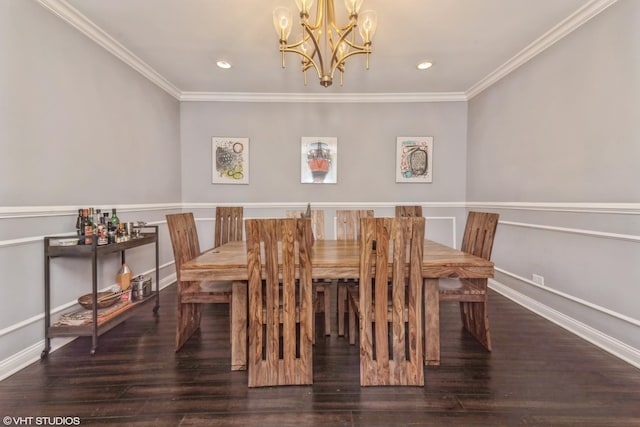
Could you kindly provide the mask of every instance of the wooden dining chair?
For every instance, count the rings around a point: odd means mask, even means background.
[[[490,352],[491,350],[491,342],[488,313],[488,292],[487,279],[461,279],[448,278],[439,280],[439,301],[458,301],[460,305],[461,320],[465,329]],[[462,242],[461,251],[486,259],[490,261],[499,215],[494,213],[487,213],[470,211],[468,215]]]
[[[422,206],[418,205],[399,205],[395,207],[395,217],[422,217],[423,215],[422,210]]]
[[[217,281],[187,282],[181,280],[180,273],[182,264],[200,255],[200,246],[194,218],[192,213],[166,214],[167,223],[174,255],[177,280],[177,319],[175,352],[179,351],[182,347],[199,327],[202,313],[202,303],[227,303],[231,314],[232,285],[230,281]]]
[[[247,251],[249,317],[248,387],[313,384],[313,361],[312,352],[313,330],[313,308],[311,268],[311,224],[309,219],[248,219],[245,224]]]
[[[337,240],[348,240],[357,241],[359,234],[359,226],[360,218],[370,218],[374,217],[374,210],[336,210],[336,236]],[[338,327],[338,336],[345,336],[345,316],[348,310],[349,305],[347,302],[347,287],[351,284],[358,283],[351,280],[339,280],[337,283],[337,305]],[[355,325],[351,323],[352,333],[355,333]]]
[[[311,221],[312,231],[315,238],[321,240],[325,239],[324,216],[324,210],[317,209],[310,210],[311,216]],[[286,210],[286,218],[303,218],[306,214],[306,210]]]
[[[422,312],[422,294],[423,284],[421,267],[423,254],[425,218],[362,218],[360,222],[360,266],[359,270],[360,286],[348,287],[348,297],[352,309],[358,313],[360,350],[360,382],[362,386],[389,385],[424,385]]]
[[[214,244],[216,248],[230,241],[239,241],[243,240],[243,207],[239,206],[231,207],[222,207],[218,206],[216,209],[215,225]]]
[[[325,335],[331,335],[331,282],[323,280],[313,280],[314,298],[314,310],[318,313],[324,313],[324,327]],[[313,235],[315,240],[325,240],[324,227],[324,210],[310,210]],[[307,212],[303,210],[287,210],[285,215],[289,218],[302,218]]]

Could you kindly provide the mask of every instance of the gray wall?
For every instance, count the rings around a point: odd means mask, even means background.
[[[183,102],[181,108],[182,192],[185,208],[193,211],[200,218],[199,227],[202,231],[201,247],[212,246],[212,206],[220,203],[245,205],[245,217],[284,216],[287,209],[301,209],[310,201],[313,208],[325,210],[325,234],[329,239],[334,236],[335,209],[373,209],[377,216],[394,216],[393,206],[398,203],[418,203],[426,205],[425,215],[430,218],[427,228],[427,237],[451,245],[458,245],[464,217],[466,138],[466,102],[413,103],[295,103]],[[250,141],[250,181],[248,185],[212,184],[212,162],[211,139],[215,137],[248,137]],[[396,140],[397,136],[432,136],[434,140],[433,184],[395,183]],[[338,137],[338,165],[337,184],[300,184],[301,136]]]
[[[118,207],[121,220],[159,221],[163,219],[165,207],[180,203],[180,163],[179,102],[34,1],[2,0],[0,6],[0,181],[0,362],[11,356],[17,359],[41,352],[43,336],[43,271],[42,236],[73,231],[77,207]],[[59,309],[90,290],[90,272],[88,260],[59,259],[52,264],[53,294],[52,306]],[[153,265],[153,253],[151,247],[136,249],[128,259],[135,273],[147,272]],[[114,283],[118,265],[118,256],[103,260],[100,266],[101,285],[106,286]],[[161,265],[173,260],[164,228],[161,234]],[[163,278],[173,271],[163,272]]]
[[[181,111],[182,147],[182,194],[185,202],[396,202],[424,202],[463,201],[465,196],[466,102],[386,104],[346,103],[246,103],[183,102]],[[250,137],[250,185],[228,185],[212,184],[211,136]],[[397,136],[434,136],[433,184],[395,184],[395,149]],[[338,161],[337,184],[300,184],[300,145],[302,136],[338,137]]]
[[[500,211],[502,220],[495,243],[494,260],[503,271],[497,278],[513,296],[561,323],[566,321],[588,338],[621,349],[630,346],[627,358],[640,362],[640,305],[637,298],[640,281],[640,219],[637,204],[640,200],[640,169],[637,164],[640,154],[640,128],[637,124],[640,106],[640,1],[622,0],[469,102],[467,202]],[[533,272],[546,278],[544,287],[530,283]],[[624,202],[636,204],[628,210]],[[509,207],[506,202],[521,202]]]

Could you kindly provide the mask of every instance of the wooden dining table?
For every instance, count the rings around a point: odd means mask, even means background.
[[[204,252],[197,257],[183,264],[180,271],[181,281],[232,280],[231,335],[231,370],[247,370],[247,282],[248,278],[246,248],[245,241],[228,242],[221,246]],[[424,280],[424,315],[425,365],[440,365],[440,339],[438,282],[440,278],[456,277],[465,278],[490,278],[494,276],[494,264],[490,261],[477,257],[430,240],[425,240],[422,265],[422,273]],[[329,280],[338,279],[359,279],[359,246],[357,241],[341,240],[317,240],[314,244],[312,254],[312,278]]]

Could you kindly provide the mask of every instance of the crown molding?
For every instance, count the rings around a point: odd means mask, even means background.
[[[470,88],[465,93],[467,100],[471,99],[527,62],[563,38],[618,1],[619,0],[592,0],[576,11],[530,44],[506,62]]]
[[[468,100],[464,92],[418,93],[343,93],[335,94],[313,93],[244,93],[222,92],[182,92],[179,100],[184,101],[213,102],[279,102],[302,103],[385,103],[399,102],[404,103],[445,102],[464,102]]]
[[[150,66],[113,38],[103,30],[64,0],[37,0],[41,5],[60,18],[75,28],[122,61],[128,65],[175,98],[180,100],[181,91],[164,77]]]
[[[529,45],[497,69],[464,92],[384,93],[346,93],[342,94],[300,93],[191,92],[182,91],[73,7],[65,0],[36,0],[41,5],[71,25],[175,98],[181,101],[220,102],[280,102],[303,103],[388,103],[465,102],[471,99],[600,13],[618,0],[592,0]]]

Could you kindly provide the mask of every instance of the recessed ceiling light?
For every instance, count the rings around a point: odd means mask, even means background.
[[[228,69],[231,68],[231,64],[229,62],[222,60],[220,60],[216,62],[216,65],[220,68],[224,69]]]
[[[433,63],[428,61],[423,61],[425,62],[422,62],[417,65],[417,69],[421,70],[425,70],[432,67],[433,65]]]

